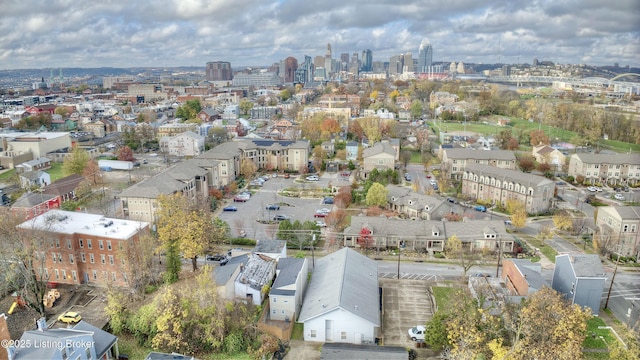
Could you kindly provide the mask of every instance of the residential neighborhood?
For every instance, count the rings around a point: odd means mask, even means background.
[[[280,358],[293,359],[390,358],[504,358],[509,350],[518,358],[587,358],[596,353],[614,357],[622,351],[632,352],[640,323],[640,277],[637,269],[640,252],[640,151],[635,123],[616,117],[626,133],[616,135],[607,123],[621,105],[636,117],[640,93],[635,82],[619,81],[607,88],[583,86],[580,92],[552,81],[544,91],[534,87],[511,87],[487,78],[505,79],[504,68],[490,70],[460,62],[422,65],[429,43],[423,42],[415,68],[410,53],[392,56],[391,64],[364,64],[364,58],[336,58],[329,45],[325,56],[285,59],[265,69],[237,69],[225,61],[208,61],[203,69],[159,76],[151,70],[132,76],[106,75],[73,93],[61,80],[38,79],[31,91],[4,93],[0,105],[0,161],[2,298],[0,302],[0,336],[6,345],[0,359],[113,359]],[[529,77],[569,75],[553,65],[528,66],[520,70]],[[608,130],[596,136],[585,130],[587,115]],[[72,344],[59,348],[36,349],[27,345],[43,342]],[[541,340],[540,333],[560,334],[554,342]],[[514,324],[526,324],[516,336]],[[480,329],[476,334],[454,329]],[[500,332],[492,326],[508,323]]]

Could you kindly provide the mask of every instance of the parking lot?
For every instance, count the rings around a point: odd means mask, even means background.
[[[322,205],[322,197],[314,198],[301,198],[281,196],[278,192],[284,189],[297,188],[310,189],[326,187],[333,178],[330,174],[321,176],[319,181],[300,181],[295,179],[304,179],[304,177],[292,176],[287,180],[280,174],[276,177],[265,181],[262,187],[251,188],[253,194],[247,202],[234,202],[230,199],[228,203],[236,207],[238,211],[220,212],[218,217],[229,224],[233,236],[237,236],[244,230],[249,238],[260,239],[273,239],[278,225],[264,224],[258,221],[268,221],[278,215],[286,215],[292,222],[298,220],[302,222],[307,221],[325,220],[321,218],[314,218],[315,211],[324,208],[331,209],[332,205]],[[271,204],[279,204],[279,210],[270,210],[266,208]]]
[[[433,312],[431,297],[428,291],[429,287],[436,283],[424,280],[392,279],[380,278],[379,283],[383,290],[383,299],[384,313],[382,321],[383,325],[382,333],[384,345],[402,346],[415,349],[424,352],[430,351],[426,349],[416,349],[416,344],[408,336],[408,329],[417,325],[424,325],[432,318]]]

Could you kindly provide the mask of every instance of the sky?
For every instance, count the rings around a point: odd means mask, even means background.
[[[312,57],[325,54],[328,42],[332,45],[333,57],[338,58],[341,53],[360,53],[365,49],[372,49],[374,61],[388,61],[392,55],[410,52],[417,58],[419,45],[425,37],[433,45],[433,61],[476,63],[531,63],[534,58],[563,64],[614,65],[640,67],[640,0],[423,0],[417,1],[357,0],[11,0],[0,0],[0,69],[76,67],[152,67],[203,66],[210,61],[229,61],[234,68],[242,66],[268,66],[291,55],[301,61],[306,54]]]

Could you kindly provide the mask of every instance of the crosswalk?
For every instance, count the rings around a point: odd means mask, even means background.
[[[432,275],[426,274],[414,274],[404,273],[400,272],[400,279],[417,280],[436,281],[443,280],[447,278],[447,276],[431,274]],[[398,279],[398,273],[382,272],[378,274],[379,278],[394,279]]]

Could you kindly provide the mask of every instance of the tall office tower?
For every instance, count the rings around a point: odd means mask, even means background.
[[[298,62],[296,61],[298,60],[293,57],[289,57],[285,59],[284,64],[284,70],[282,74],[283,79],[285,83],[293,83],[295,80],[295,73],[298,67]]]
[[[390,58],[389,65],[389,75],[395,75],[400,74],[402,73],[403,65],[403,55],[395,55]]]
[[[231,66],[230,62],[215,61],[217,62],[208,62],[206,65],[206,80],[211,81],[219,81],[232,80],[233,78]]]
[[[325,56],[324,66],[326,74],[327,78],[331,72],[332,72],[333,68],[332,52],[330,43],[328,43],[327,46],[327,50]]]
[[[362,51],[362,66],[361,68],[363,72],[369,72],[373,71],[373,67],[372,52],[370,49],[367,49]]]
[[[318,68],[319,67],[324,67],[325,63],[325,57],[323,56],[315,56],[313,61],[314,67]]]
[[[403,64],[402,73],[413,73],[414,71],[414,64],[411,51],[407,53],[403,55]]]
[[[432,62],[433,52],[432,46],[426,38],[422,40],[419,48],[418,67],[416,71],[419,73],[424,73],[428,72],[430,67],[432,66]]]
[[[459,62],[457,66],[456,72],[460,74],[465,74],[465,68],[463,62]]]
[[[315,68],[311,57],[305,55],[305,60],[301,67],[305,70],[304,79],[303,83],[311,82],[313,81]]]
[[[349,61],[349,54],[347,53],[341,53],[340,58],[341,62],[344,63],[348,63]]]
[[[455,61],[451,63],[450,62],[449,71],[451,73],[456,73],[457,66]]]

